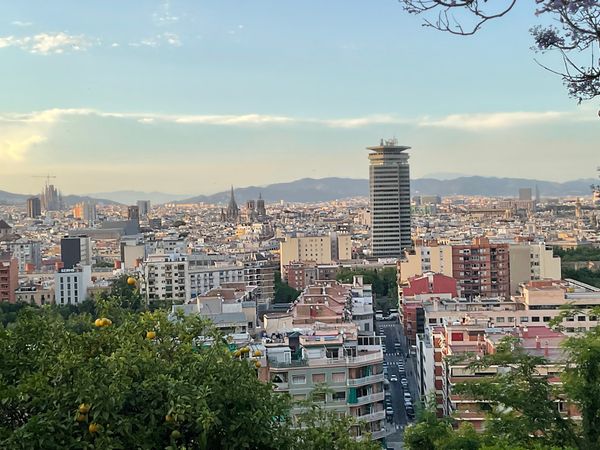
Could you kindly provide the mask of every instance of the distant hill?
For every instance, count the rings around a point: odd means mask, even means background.
[[[124,190],[122,191],[94,193],[87,194],[92,197],[108,199],[122,204],[133,205],[139,200],[149,200],[153,204],[159,204],[182,200],[190,195],[181,195],[158,192],[147,192],[128,190]]]
[[[475,195],[517,197],[519,188],[531,187],[534,193],[537,185],[542,197],[578,196],[590,196],[590,185],[599,181],[594,179],[582,179],[561,183],[530,179],[471,176],[445,180],[430,178],[413,179],[411,183],[412,195]],[[272,184],[264,186],[253,186],[235,189],[236,200],[240,206],[249,199],[257,199],[261,193],[266,202],[276,202],[282,200],[288,202],[315,202],[368,196],[368,180],[332,177],[319,179],[306,178],[290,182]],[[210,195],[202,195],[186,198],[188,196],[156,192],[126,191],[118,191],[91,194],[84,196],[69,195],[64,197],[68,206],[87,199],[106,204],[134,204],[138,200],[149,200],[154,204],[170,202],[185,203],[227,203],[230,195],[229,190]],[[23,204],[30,195],[18,194],[0,191],[0,204]]]
[[[431,178],[414,179],[410,185],[414,195],[424,194],[429,195],[472,195],[517,197],[519,188],[531,188],[534,193],[536,184],[542,197],[553,197],[579,195],[583,196],[590,195],[590,185],[596,180],[592,179],[581,179],[562,183],[529,179],[470,176],[472,177],[461,177],[450,180],[439,180]]]
[[[534,194],[537,185],[541,196],[553,197],[579,195],[583,196],[590,195],[590,184],[598,180],[590,179],[582,179],[562,183],[528,179],[487,177],[474,176],[470,177],[461,177],[450,180],[441,180],[430,178],[414,179],[411,183],[412,195],[473,195],[517,197],[519,188],[531,187]],[[256,199],[260,193],[268,203],[281,200],[292,202],[311,202],[328,201],[353,197],[368,197],[368,179],[334,178],[315,179],[306,178],[287,183],[280,183],[259,187],[254,186],[235,189],[236,200],[240,205],[249,199]],[[229,190],[211,195],[202,195],[183,200],[179,203],[194,203],[198,202],[215,203],[226,203],[230,195]]]
[[[240,205],[250,199],[257,199],[260,194],[266,202],[286,201],[291,202],[313,202],[326,201],[368,195],[368,180],[362,179],[338,178],[327,178],[319,179],[305,178],[291,182],[272,184],[261,187],[253,186],[235,189],[235,198]],[[201,195],[180,201],[180,203],[197,203],[201,202],[212,203],[227,203],[230,196],[230,190],[210,195]]]

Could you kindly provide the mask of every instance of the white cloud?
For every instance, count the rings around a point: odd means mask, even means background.
[[[0,48],[11,47],[16,47],[33,54],[39,54],[46,55],[63,53],[67,51],[82,51],[87,49],[92,43],[82,35],[70,35],[61,31],[56,33],[42,33],[31,36],[20,37],[10,36],[0,37]]]
[[[8,135],[4,134],[0,140],[0,160],[7,160],[17,161],[22,160],[29,149],[35,145],[45,141],[46,137],[37,134],[26,136],[21,133],[16,133],[12,136],[10,132]]]
[[[157,11],[153,13],[153,19],[156,25],[160,26],[164,26],[171,25],[179,21],[179,17],[172,14],[171,11],[171,5],[170,0],[165,0],[160,6]]]
[[[25,21],[15,20],[11,22],[11,25],[19,27],[28,27],[33,25],[33,23],[28,21]]]
[[[546,111],[544,112],[507,112],[493,113],[471,114],[455,114],[435,119],[429,118],[425,118],[419,121],[418,125],[428,127],[435,127],[456,129],[473,131],[505,128],[528,125],[560,121],[561,120],[583,120],[581,116],[568,112]]]
[[[0,114],[0,123],[54,124],[70,116],[93,116],[134,120],[142,124],[165,123],[199,125],[244,126],[279,125],[314,125],[335,128],[351,129],[382,125],[388,125],[458,129],[468,131],[489,130],[561,121],[578,122],[597,120],[593,111],[581,110],[574,112],[512,112],[481,114],[460,114],[434,118],[427,117],[410,119],[389,115],[373,115],[360,117],[335,119],[303,118],[279,115],[257,114],[224,115],[204,114],[164,114],[137,112],[121,112],[101,111],[89,108],[56,108],[28,113],[12,113]]]

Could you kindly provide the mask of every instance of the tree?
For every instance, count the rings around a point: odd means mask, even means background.
[[[531,28],[535,44],[535,50],[541,52],[556,52],[562,57],[563,69],[552,69],[541,66],[561,76],[567,88],[569,95],[581,101],[594,98],[600,94],[600,60],[597,53],[600,48],[600,3],[596,0],[535,0],[537,7],[536,14],[548,23],[555,23],[556,25],[537,25]],[[486,22],[506,16],[516,5],[516,0],[399,0],[408,12],[425,16],[424,25],[439,30],[460,35],[472,35],[478,32]]]
[[[113,301],[99,301],[97,305],[101,320],[86,314],[73,314],[65,318],[53,307],[24,308],[10,327],[0,327],[0,448],[21,449],[197,449],[282,449],[317,448],[314,441],[338,432],[339,422],[324,421],[308,434],[291,427],[289,397],[274,393],[271,385],[258,380],[255,366],[244,359],[234,357],[218,332],[199,316],[169,318],[166,311],[135,313],[115,305]]]
[[[288,283],[284,282],[281,278],[281,271],[275,271],[274,288],[274,303],[288,303],[292,302],[297,299],[301,292],[291,287]]]

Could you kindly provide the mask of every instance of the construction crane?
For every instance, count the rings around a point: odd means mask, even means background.
[[[37,175],[31,177],[38,178],[45,178],[46,180],[46,185],[49,185],[50,183],[50,179],[53,178],[57,178],[57,177],[53,175],[48,174],[43,176]]]

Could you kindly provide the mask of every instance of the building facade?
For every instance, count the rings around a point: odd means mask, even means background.
[[[408,160],[409,156],[405,151],[411,147],[397,145],[397,141],[393,139],[385,141],[382,140],[380,146],[368,147],[371,152],[369,156],[370,163],[369,170],[370,204],[371,216],[371,251],[373,257],[391,258],[399,258],[403,250],[411,247],[410,173]]]
[[[469,299],[477,297],[510,297],[510,273],[509,244],[499,243],[492,243],[486,238],[482,237],[474,239],[472,243],[452,246],[452,256],[453,278],[457,280],[461,295]]]

